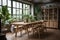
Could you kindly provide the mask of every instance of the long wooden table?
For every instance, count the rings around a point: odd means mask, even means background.
[[[11,25],[15,25],[17,28],[16,30],[15,36],[17,36],[18,26],[21,26],[21,27],[28,27],[24,25],[28,25],[29,26],[34,24],[41,24],[42,25],[45,21],[25,22],[25,23],[24,22],[13,22],[13,23],[11,23]],[[28,28],[27,28],[27,31],[28,31]],[[29,24],[31,24],[29,25]]]

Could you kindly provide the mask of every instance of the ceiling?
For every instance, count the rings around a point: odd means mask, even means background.
[[[38,2],[50,2],[52,0],[33,0],[33,2],[37,3]]]
[[[22,1],[27,1],[35,3],[43,3],[54,2],[60,2],[60,0],[24,0]]]

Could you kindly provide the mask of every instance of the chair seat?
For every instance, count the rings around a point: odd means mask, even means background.
[[[20,28],[23,26],[18,26],[18,28]],[[16,26],[13,28],[17,28]]]
[[[8,30],[7,28],[2,28],[1,32],[5,34],[9,31]]]
[[[39,27],[37,26],[38,27],[33,27],[33,29],[37,29]]]
[[[16,26],[13,28],[18,28]]]
[[[7,28],[3,28],[2,31],[4,31],[9,30]]]
[[[23,26],[19,26],[17,27],[21,27]]]

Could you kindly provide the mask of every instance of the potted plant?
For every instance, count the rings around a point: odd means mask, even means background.
[[[1,29],[2,31],[2,26],[3,26],[5,25],[5,21],[6,21],[10,18],[9,15],[10,15],[7,9],[7,6],[2,6],[2,8],[0,10],[0,23],[3,25],[1,26],[0,24],[0,38],[2,40],[7,40],[5,35],[6,34],[2,33]]]
[[[26,14],[28,15],[23,15],[23,18],[24,22],[30,22],[35,21],[34,17],[36,16],[30,15]]]
[[[2,26],[3,25],[7,24],[6,23],[6,21],[7,23],[10,18],[10,14],[8,10],[7,5],[3,6],[2,7],[0,10],[0,14]]]
[[[10,31],[10,24],[8,24],[12,21],[8,21],[11,19],[11,16],[8,10],[7,5],[4,6],[3,5],[1,9],[0,7],[0,12],[1,24],[1,29],[2,27],[1,31],[4,33],[7,33],[4,31]]]

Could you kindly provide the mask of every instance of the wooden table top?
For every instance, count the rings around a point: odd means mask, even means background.
[[[13,25],[25,25],[29,24],[40,23],[44,23],[46,21],[41,20],[41,21],[29,22],[16,22],[10,23]]]

